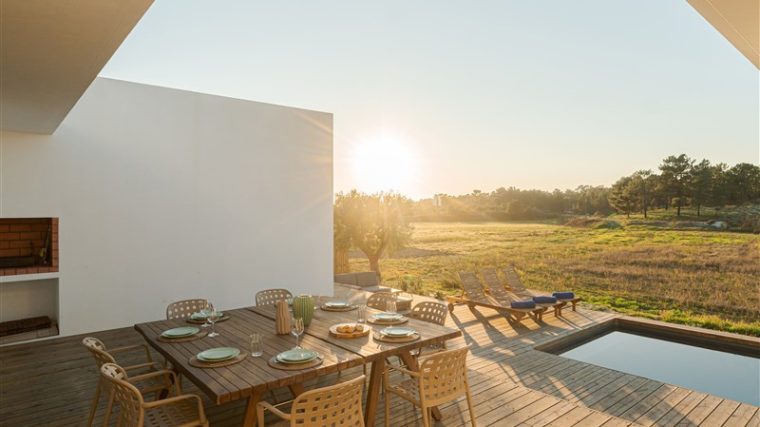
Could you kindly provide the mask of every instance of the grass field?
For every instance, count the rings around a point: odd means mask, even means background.
[[[381,260],[382,278],[387,285],[395,286],[405,275],[420,280],[425,294],[455,294],[460,287],[456,272],[515,264],[527,288],[545,291],[572,290],[584,298],[587,304],[598,309],[609,309],[626,314],[751,335],[760,336],[760,236],[727,232],[671,230],[640,226],[628,226],[616,229],[601,229],[537,223],[415,223],[412,243],[409,247]],[[368,270],[368,262],[358,252],[349,259],[352,271]]]

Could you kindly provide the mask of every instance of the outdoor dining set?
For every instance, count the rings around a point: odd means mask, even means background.
[[[167,306],[165,320],[137,324],[134,328],[145,338],[146,344],[111,349],[94,337],[85,338],[82,342],[95,358],[100,377],[87,425],[92,424],[101,399],[107,399],[104,424],[117,417],[121,426],[163,425],[208,426],[209,422],[200,396],[182,393],[182,381],[190,381],[218,405],[246,398],[243,426],[263,425],[268,420],[280,419],[292,425],[308,426],[341,425],[374,426],[381,394],[384,390],[384,425],[392,425],[391,398],[400,398],[420,409],[424,426],[441,417],[437,406],[465,396],[472,426],[475,420],[467,377],[466,361],[468,348],[447,349],[446,341],[460,336],[462,331],[444,326],[448,310],[443,303],[432,301],[420,301],[404,313],[397,309],[397,294],[377,291],[361,304],[338,298],[294,296],[286,289],[269,289],[256,293],[254,306],[221,311],[204,299],[180,300]],[[144,352],[144,363],[128,366],[117,365],[119,353]],[[337,374],[333,385],[306,390],[305,383],[330,374]],[[288,388],[293,400],[277,403],[273,390]],[[365,374],[344,380],[340,372],[354,366]],[[164,360],[154,361],[149,347],[159,353]]]

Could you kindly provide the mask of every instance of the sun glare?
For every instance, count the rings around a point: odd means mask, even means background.
[[[402,193],[410,191],[414,179],[417,174],[418,165],[409,143],[402,136],[386,134],[380,134],[361,141],[357,144],[352,161],[357,187],[360,191],[371,192],[394,190]]]

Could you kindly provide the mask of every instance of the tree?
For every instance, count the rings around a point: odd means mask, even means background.
[[[635,209],[637,198],[635,194],[635,186],[631,176],[621,178],[612,186],[609,197],[610,204],[618,211],[626,214],[627,217],[630,217],[630,213]]]
[[[731,196],[733,203],[739,205],[760,198],[760,167],[747,163],[738,163],[726,172]]]
[[[403,247],[411,237],[411,226],[408,219],[410,201],[397,193],[388,193],[366,194],[353,190],[347,194],[339,193],[336,197],[334,209],[335,223],[340,225],[335,227],[336,234],[339,231],[349,236],[351,244],[363,252],[368,258],[371,270],[376,272],[380,278],[379,259],[388,250],[393,250]]]
[[[638,204],[641,208],[643,212],[644,218],[648,217],[647,213],[649,204],[649,195],[652,178],[652,170],[641,170],[636,172],[632,176],[630,185],[632,186],[631,190],[635,193],[638,199]]]
[[[697,208],[697,216],[699,217],[701,213],[701,207],[710,202],[713,186],[712,182],[713,178],[713,170],[708,160],[704,159],[699,163],[692,166],[690,173],[690,177],[689,181],[690,185],[690,192],[692,196],[691,204]]]
[[[683,203],[688,189],[689,173],[694,161],[684,154],[677,156],[668,156],[659,167],[662,173],[662,179],[670,200],[674,197],[676,198],[677,216],[680,216]]]

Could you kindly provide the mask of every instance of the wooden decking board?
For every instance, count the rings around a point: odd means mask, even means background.
[[[660,387],[646,397],[640,400],[623,412],[618,414],[615,410],[606,412],[619,417],[634,422],[641,416],[659,403],[665,400],[671,394],[677,390],[677,388],[668,384],[662,384]]]
[[[677,427],[700,425],[720,404],[723,400],[718,397],[709,395],[697,405],[676,424]]]
[[[742,402],[726,421],[722,426],[731,427],[741,427],[748,426],[752,418],[757,412],[759,408],[747,404]]]
[[[691,392],[690,390],[679,388],[675,388],[672,393],[671,393],[659,402],[649,408],[649,410],[634,420],[638,424],[646,426],[652,426],[672,408],[676,406],[684,400]]]
[[[714,425],[721,426],[728,421],[735,410],[740,406],[740,402],[733,401],[729,400],[723,400],[710,414],[707,418],[704,419],[703,424],[708,425]]]
[[[469,377],[479,425],[565,426],[626,425],[636,422],[645,425],[715,425],[760,427],[758,408],[751,405],[741,404],[651,380],[534,350],[535,346],[614,318],[616,314],[590,311],[581,308],[578,312],[564,310],[564,317],[545,316],[543,325],[526,318],[521,325],[512,325],[502,316],[488,309],[457,306],[446,325],[461,328],[465,336],[450,342],[452,348],[467,345],[472,349],[468,359]],[[97,379],[93,361],[80,344],[82,336],[61,338],[0,348],[0,426],[43,425],[59,426],[80,424],[87,414]],[[216,406],[186,379],[183,383],[185,391],[201,394],[213,426],[232,426],[240,423],[244,406],[240,401]],[[413,406],[396,397],[391,403],[391,426],[421,425],[421,416]],[[141,343],[141,338],[131,327],[92,333],[111,347]],[[469,425],[466,401],[462,399],[440,406],[445,418],[436,425],[454,426]],[[361,367],[343,370],[340,376],[333,374],[307,381],[307,388],[327,385],[362,374]],[[120,360],[135,363],[142,360],[138,354],[120,355]],[[277,389],[275,394],[279,400],[289,399],[288,389]],[[101,425],[105,398],[101,400],[95,423]],[[376,425],[383,425],[383,403],[381,399]],[[586,406],[610,412],[599,412]],[[154,360],[161,360],[154,352]]]

